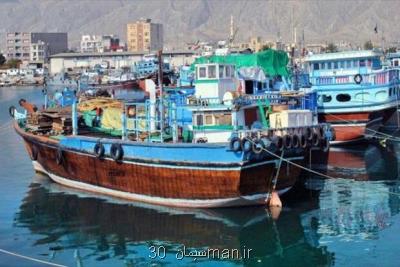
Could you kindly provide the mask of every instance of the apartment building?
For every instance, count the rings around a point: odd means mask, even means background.
[[[149,51],[153,51],[158,50],[163,48],[163,25],[158,23],[151,22],[151,19],[142,19],[136,22],[127,24],[127,47],[128,51],[132,52]]]
[[[46,52],[43,56],[43,60],[46,60],[47,56],[68,51],[68,40],[67,33],[42,33],[20,32],[10,32],[6,34],[6,57],[10,59],[18,59],[22,61],[29,61],[36,51],[37,54],[41,51]],[[31,50],[35,50],[32,52]]]

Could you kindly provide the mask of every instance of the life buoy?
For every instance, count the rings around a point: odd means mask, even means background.
[[[292,147],[293,139],[292,141],[292,136],[291,136],[287,134],[285,136],[284,134],[283,140],[283,144],[286,149],[290,149]]]
[[[123,149],[121,144],[115,143],[111,145],[110,152],[110,156],[116,161],[120,161],[123,157]]]
[[[240,138],[239,138],[235,136],[230,139],[230,143],[229,146],[230,150],[235,151],[233,152],[237,152],[241,150],[241,143]]]
[[[249,152],[252,148],[252,144],[250,140],[245,137],[245,139],[244,137],[241,141],[241,147],[242,151],[247,152]]]
[[[361,75],[360,74],[356,74],[354,77],[354,81],[356,84],[360,84],[361,83],[363,79]]]
[[[99,142],[98,141],[94,147],[94,153],[96,157],[100,159],[104,157],[105,151],[104,145]]]
[[[300,146],[300,142],[299,138],[300,139],[298,134],[293,134],[292,137],[292,147],[295,148],[299,148]]]
[[[330,144],[328,138],[324,137],[326,138],[322,138],[320,144],[321,150],[325,153],[329,151]]]
[[[14,118],[16,109],[15,106],[10,106],[9,109],[9,115],[13,118]]]
[[[56,162],[59,166],[60,165],[64,162],[64,157],[63,153],[64,155],[62,148],[59,147],[57,150],[56,155]]]
[[[263,145],[259,139],[255,138],[252,141],[252,151],[256,154],[260,154],[264,149]]]

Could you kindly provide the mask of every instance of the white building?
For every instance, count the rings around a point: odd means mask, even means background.
[[[94,66],[104,64],[114,69],[129,68],[136,62],[138,62],[146,54],[142,52],[105,52],[103,53],[63,53],[54,55],[50,57],[50,74],[53,75],[64,72],[68,70],[94,68]],[[170,63],[171,67],[176,67],[193,63],[195,55],[193,51],[175,51],[171,52],[167,52],[163,53],[163,58]]]
[[[80,47],[80,51],[83,53],[100,53],[104,52],[104,50],[102,36],[98,35],[82,35],[81,40]]]
[[[39,62],[44,62],[47,57],[48,57],[48,45],[42,41],[38,41],[37,43],[32,43],[30,46],[30,61]]]

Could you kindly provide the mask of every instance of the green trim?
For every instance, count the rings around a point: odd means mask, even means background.
[[[220,80],[216,79],[208,79],[206,80],[195,80],[195,84],[199,84],[203,83],[205,84],[214,83],[218,84],[218,81]]]
[[[233,126],[231,125],[203,125],[201,126],[193,126],[193,129],[196,130],[233,130]]]

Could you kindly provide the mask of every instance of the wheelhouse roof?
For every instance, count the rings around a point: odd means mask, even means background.
[[[347,51],[331,53],[327,53],[311,55],[306,57],[304,61],[311,62],[327,61],[342,60],[351,59],[364,58],[379,57],[383,55],[383,53],[379,51],[369,50],[360,50],[358,51]]]

